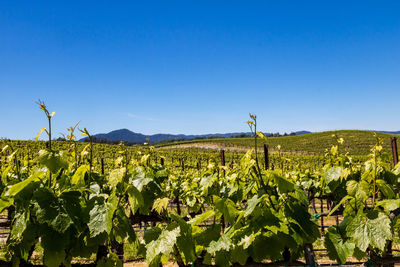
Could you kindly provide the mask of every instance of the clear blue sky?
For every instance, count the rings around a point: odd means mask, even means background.
[[[46,126],[46,119],[34,102],[38,99],[45,101],[51,111],[56,111],[53,131],[65,133],[67,127],[81,120],[81,125],[96,134],[122,128],[147,134],[160,133],[174,133],[197,134],[221,132],[247,131],[248,112],[258,114],[260,130],[268,132],[287,132],[299,130],[361,129],[400,130],[399,108],[400,88],[400,1],[164,1],[0,1],[0,136],[16,139],[33,139],[40,128]]]

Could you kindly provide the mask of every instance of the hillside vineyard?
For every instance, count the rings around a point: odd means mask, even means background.
[[[2,264],[11,266],[36,260],[47,266],[69,266],[76,262],[102,266],[122,266],[123,262],[134,260],[146,261],[149,266],[158,266],[171,260],[181,266],[233,266],[254,264],[265,265],[272,262],[277,265],[304,264],[315,266],[321,257],[342,265],[348,261],[371,262],[376,265],[397,262],[392,248],[398,245],[400,166],[390,155],[391,151],[385,148],[381,136],[370,133],[374,140],[370,145],[368,155],[353,157],[345,151],[346,140],[337,135],[331,136],[332,145],[323,154],[315,155],[286,154],[276,147],[273,157],[259,147],[269,142],[268,138],[257,130],[256,116],[252,115],[248,123],[253,134],[253,148],[245,153],[182,149],[166,150],[148,146],[134,147],[94,144],[86,127],[80,132],[89,139],[87,143],[76,143],[77,125],[68,129],[67,141],[56,142],[51,139],[51,122],[53,115],[42,102],[40,106],[50,124],[39,133],[47,133],[49,141],[3,141],[1,153],[1,190],[0,209],[6,217],[1,223],[8,229]],[[326,250],[324,255],[316,254],[317,250]]]

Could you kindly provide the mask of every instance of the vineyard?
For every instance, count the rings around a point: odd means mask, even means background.
[[[332,144],[329,149],[317,155],[284,154],[258,130],[256,118],[253,114],[248,123],[255,137],[251,139],[253,148],[246,152],[233,152],[180,149],[166,150],[148,146],[132,147],[117,145],[93,144],[88,129],[78,130],[78,124],[68,129],[67,141],[52,141],[51,123],[54,113],[50,114],[44,104],[39,103],[48,120],[48,126],[41,130],[35,140],[45,132],[49,141],[3,141],[0,157],[1,179],[1,194],[0,205],[2,233],[1,266],[26,266],[32,264],[50,266],[86,265],[91,266],[120,266],[127,261],[144,261],[150,266],[158,266],[170,262],[183,266],[302,266],[357,264],[369,266],[392,266],[399,261],[400,167],[398,163],[396,139],[383,139],[382,135],[371,134],[368,155],[350,155],[346,139],[339,135],[330,136]],[[76,142],[78,132],[88,137],[89,143]]]
[[[369,154],[371,146],[371,144],[375,143],[375,138],[369,131],[349,130],[340,130],[338,131],[331,131],[298,135],[292,136],[270,137],[268,139],[268,143],[270,147],[270,152],[277,153],[278,151],[277,146],[281,147],[281,152],[287,154],[287,153],[299,155],[323,155],[326,148],[336,143],[332,135],[337,135],[347,141],[342,146],[343,150],[353,155],[361,156]],[[156,147],[167,149],[174,147],[182,148],[187,147],[191,148],[196,147],[217,146],[223,149],[233,148],[231,150],[244,151],[254,147],[254,142],[253,138],[222,138],[220,139],[205,139],[175,142],[164,144],[157,144]],[[392,135],[384,133],[376,133],[383,141],[382,146],[385,151],[390,151],[391,147],[390,139]],[[261,149],[263,145],[261,141],[258,145]]]

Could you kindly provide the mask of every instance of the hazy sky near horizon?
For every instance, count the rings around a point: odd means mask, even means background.
[[[66,133],[66,128],[79,121],[94,134],[123,128],[146,134],[163,133],[203,134],[208,133],[249,131],[246,123],[249,113],[257,113],[260,131],[269,132],[314,131],[342,129],[400,130],[399,108],[400,88],[400,1],[171,1],[10,1],[0,1],[0,136],[15,139],[32,139],[40,129],[46,125],[46,119],[35,103],[39,99],[43,100],[51,111],[56,111],[53,122],[55,134]]]

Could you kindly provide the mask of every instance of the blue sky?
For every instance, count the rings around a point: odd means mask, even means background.
[[[53,133],[66,132],[66,128],[79,121],[94,134],[124,128],[147,134],[162,133],[202,134],[206,133],[247,131],[248,112],[257,114],[260,130],[267,132],[287,132],[299,130],[363,129],[400,130],[399,108],[400,84],[400,1],[117,1],[0,1],[0,136],[16,139],[32,139],[40,129],[46,125],[46,118],[34,103],[38,99],[44,100],[51,111],[56,111]]]

